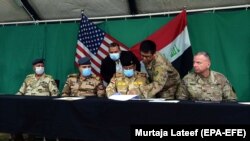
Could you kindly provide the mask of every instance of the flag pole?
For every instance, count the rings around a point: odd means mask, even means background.
[[[146,17],[159,16],[164,15],[177,14],[182,12],[182,10],[178,11],[171,11],[167,12],[153,13],[142,14],[130,15],[112,16],[98,17],[90,17],[87,19],[91,20],[100,21],[104,21],[110,19],[133,18],[142,17]],[[64,19],[46,20],[29,21],[13,22],[6,22],[0,23],[0,25],[4,26],[5,25],[10,25],[27,24],[33,24],[46,23],[63,22],[68,22],[79,21],[82,19],[80,18],[73,18],[71,19]],[[250,4],[246,4],[248,5],[240,5],[234,6],[220,7],[208,8],[198,9],[194,9],[186,10],[187,13],[200,12],[210,11],[223,10],[234,9],[238,9],[245,8],[247,11],[250,6]],[[80,11],[83,13],[84,13],[84,9]],[[186,8],[185,5],[184,7]]]
[[[81,12],[81,14],[84,14],[85,9],[82,9]]]

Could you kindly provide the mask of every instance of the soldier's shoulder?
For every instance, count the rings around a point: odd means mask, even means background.
[[[30,78],[35,76],[35,74],[29,74],[25,77],[28,78]]]
[[[194,79],[196,76],[197,75],[193,72],[188,72],[188,74],[187,74],[182,78],[185,80],[190,79]]]
[[[162,54],[160,52],[156,52],[156,57],[157,63],[161,63],[161,65],[163,66],[162,62],[163,63],[165,63],[169,64],[170,63],[168,59]]]
[[[35,74],[30,74],[26,76],[25,81],[29,81],[35,78]]]
[[[98,76],[94,74],[93,73],[91,77],[97,80],[101,80],[101,77]]]
[[[210,72],[214,74],[213,75],[217,78],[225,78],[225,77],[222,73],[214,71],[212,71]]]
[[[76,73],[71,73],[73,74],[69,74],[67,77],[67,78],[78,77],[80,75]]]
[[[117,72],[113,75],[116,77],[123,77],[123,74],[119,72]]]
[[[45,78],[48,78],[53,79],[52,75],[45,74]]]
[[[215,81],[228,82],[229,82],[227,78],[225,77],[226,76],[221,73],[215,71],[211,71],[211,73],[215,76],[213,77],[217,80]]]
[[[143,72],[137,72],[138,77],[147,77],[147,74]]]

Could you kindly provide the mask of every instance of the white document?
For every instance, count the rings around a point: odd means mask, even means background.
[[[167,99],[163,98],[149,98],[144,100],[153,101],[165,101]]]
[[[148,102],[152,102],[165,103],[178,103],[180,101],[178,100],[151,100]]]
[[[250,105],[250,102],[237,102],[240,104]]]
[[[108,98],[113,100],[124,101],[130,100],[133,99],[137,99],[138,97],[138,95],[127,95],[116,94],[112,95],[109,97]]]
[[[59,98],[55,98],[55,100],[62,100],[71,101],[78,100],[85,99],[85,97],[63,97]]]

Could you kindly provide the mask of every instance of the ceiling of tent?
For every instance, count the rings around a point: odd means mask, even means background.
[[[80,18],[81,9],[85,11],[83,12],[89,17],[98,17],[130,15],[140,14],[155,13],[174,11],[178,11],[184,8],[184,7],[188,10],[208,8],[223,7],[243,5],[249,6],[250,0],[0,0],[0,23],[16,22],[31,21],[52,20],[63,19],[71,19]]]

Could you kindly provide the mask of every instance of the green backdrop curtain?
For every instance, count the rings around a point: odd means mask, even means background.
[[[68,74],[78,72],[74,65],[74,59],[79,23],[71,22],[73,23],[40,24],[28,25],[13,25],[0,27],[0,86],[0,93],[5,94],[13,94],[17,92],[21,85],[26,75],[33,72],[31,63],[34,58],[44,57],[46,60],[46,73],[52,75],[56,79],[60,80],[60,91],[62,89]],[[205,51],[209,52],[211,57],[213,70],[221,72],[227,77],[234,87],[240,101],[250,101],[250,53],[250,10],[229,10],[227,11],[204,12],[196,13],[188,13],[188,27],[192,48],[194,53],[198,51]],[[129,47],[141,41],[172,19],[175,15],[170,16],[156,17],[147,17],[136,19],[124,19],[108,20],[99,24],[99,27]]]

